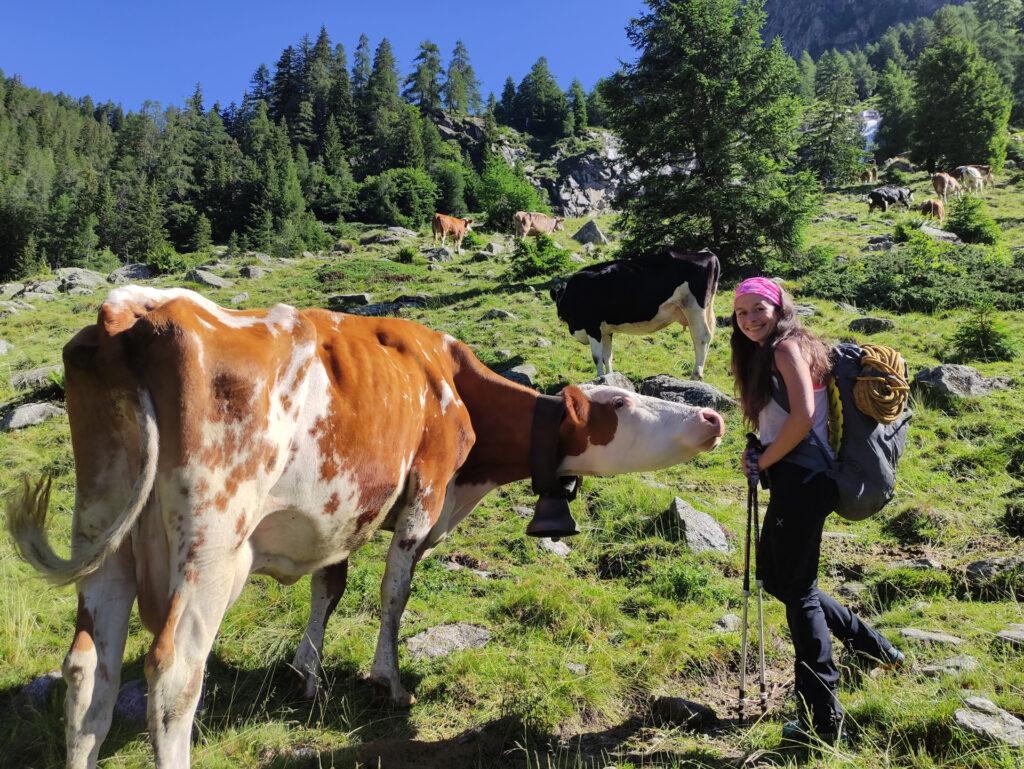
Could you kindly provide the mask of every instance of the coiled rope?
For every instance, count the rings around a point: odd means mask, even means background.
[[[875,376],[859,376],[853,390],[855,404],[861,412],[882,424],[889,424],[895,421],[903,412],[909,397],[908,371],[907,365],[901,355],[894,349],[880,345],[864,345],[861,366],[881,373]]]

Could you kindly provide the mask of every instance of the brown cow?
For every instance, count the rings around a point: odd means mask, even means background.
[[[941,222],[945,216],[945,210],[943,201],[934,199],[929,199],[922,203],[919,208],[920,212],[924,215],[936,218]]]
[[[514,236],[519,239],[530,235],[537,236],[544,234],[549,234],[563,229],[564,217],[553,217],[540,213],[519,211],[515,213],[513,222],[514,228]]]
[[[942,172],[932,175],[932,184],[936,193],[942,198],[943,202],[947,202],[949,195],[960,196],[961,190],[959,183],[949,174]]]
[[[861,183],[877,183],[878,175],[878,167],[872,164],[868,166],[861,172],[860,177]]]
[[[457,253],[461,255],[461,243],[467,232],[471,230],[473,220],[454,217],[438,213],[435,214],[432,224],[433,239],[435,243],[440,237],[441,245],[445,245],[447,237],[451,235],[455,243]]]
[[[959,166],[951,174],[960,181],[964,182],[966,176],[974,176],[976,171],[976,176],[982,180],[982,190],[985,184],[994,185],[994,178],[991,165],[972,164]]]

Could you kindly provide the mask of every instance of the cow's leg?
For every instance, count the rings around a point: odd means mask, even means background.
[[[603,364],[603,345],[601,341],[588,334],[588,338],[592,354],[592,358],[597,369],[597,377],[603,376],[606,373]]]
[[[306,630],[297,650],[292,666],[305,678],[305,697],[313,698],[316,694],[319,683],[319,674],[321,670],[324,638],[327,622],[345,591],[348,560],[317,570],[311,578],[311,600],[310,613]]]
[[[241,565],[233,551],[225,547],[201,553],[198,566],[191,571],[185,569],[183,578],[171,595],[167,615],[145,659],[145,669],[148,685],[148,726],[155,753],[157,769],[187,769],[189,765],[190,740],[194,716],[200,697],[205,664],[221,622],[239,583]]]
[[[693,371],[693,378],[703,381],[705,362],[712,339],[712,329],[709,325],[704,310],[695,304],[692,308],[687,308],[685,324],[688,328],[694,348],[695,358],[695,363]]]
[[[438,519],[443,501],[446,481],[439,480],[434,484],[425,481],[422,476],[414,480],[416,492],[409,503],[398,517],[388,553],[385,573],[381,587],[381,626],[370,676],[371,681],[388,689],[392,704],[397,707],[408,707],[415,703],[415,697],[402,687],[399,676],[398,655],[398,639],[399,623],[410,593],[413,570],[421,557],[434,522]]]
[[[613,371],[612,364],[613,353],[612,351],[613,333],[606,333],[602,335],[601,346],[601,356],[604,363],[605,373],[610,373]]]
[[[130,544],[126,544],[97,571],[78,584],[78,608],[74,640],[63,662],[62,671],[67,684],[65,707],[65,726],[68,769],[91,769],[96,766],[99,749],[109,729],[119,686],[123,652],[128,630],[128,621],[136,593],[136,585]]]

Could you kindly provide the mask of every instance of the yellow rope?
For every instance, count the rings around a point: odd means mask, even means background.
[[[888,347],[879,345],[863,345],[864,354],[861,359],[862,367],[881,372],[879,376],[859,376],[853,390],[855,403],[861,412],[882,424],[890,424],[902,414],[909,396],[908,371],[907,366],[899,352]]]

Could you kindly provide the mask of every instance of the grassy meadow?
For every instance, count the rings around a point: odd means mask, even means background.
[[[365,681],[378,629],[378,592],[389,535],[379,534],[351,558],[348,589],[326,633],[324,692],[308,703],[289,664],[305,624],[310,580],[287,587],[254,577],[222,624],[211,659],[191,758],[200,769],[310,769],[314,767],[712,767],[775,766],[1012,769],[1021,756],[982,743],[955,727],[953,713],[968,690],[1024,716],[1024,658],[992,642],[1008,624],[1024,622],[1024,611],[1009,588],[980,601],[967,591],[963,567],[980,557],[1021,553],[1021,544],[999,522],[1024,464],[1024,409],[1020,358],[1007,363],[974,364],[983,374],[1017,376],[1012,388],[943,408],[917,400],[897,498],[877,517],[855,525],[830,517],[823,547],[821,584],[829,592],[848,580],[860,582],[862,612],[919,665],[966,653],[981,663],[975,671],[931,678],[912,669],[875,675],[852,662],[845,664],[841,695],[854,737],[851,746],[819,752],[779,745],[779,727],[794,711],[788,700],[793,657],[781,603],[765,602],[771,710],[743,728],[733,721],[740,637],[715,628],[721,616],[740,609],[745,482],[737,467],[745,430],[736,411],[726,413],[727,435],[721,447],[687,465],[651,474],[587,480],[572,509],[583,529],[563,559],[527,538],[521,507],[533,505],[527,482],[493,492],[417,570],[400,634],[403,639],[437,624],[460,621],[489,628],[490,645],[431,661],[416,661],[401,647],[402,679],[419,700],[410,711],[392,710]],[[426,309],[404,309],[402,315],[455,335],[495,369],[526,361],[538,367],[538,387],[547,392],[594,377],[589,350],[571,339],[555,315],[544,281],[505,282],[506,253],[487,261],[472,261],[472,248],[449,264],[399,263],[397,246],[362,246],[350,255],[276,262],[270,276],[203,293],[222,304],[243,290],[250,296],[240,307],[324,305],[330,294],[367,291],[377,302],[416,292],[429,297]],[[63,766],[62,683],[37,712],[15,702],[28,681],[60,666],[74,627],[75,592],[49,588],[19,559],[4,536],[0,549],[0,764],[38,769]],[[60,362],[60,349],[76,329],[93,322],[102,293],[66,297],[0,319],[0,336],[14,347],[0,362],[0,401],[18,400],[7,380],[18,370]],[[4,491],[25,475],[54,474],[52,533],[66,549],[75,476],[66,418],[0,436]],[[861,186],[831,192],[808,240],[852,257],[874,236],[892,232],[896,216],[868,213]],[[934,365],[967,311],[901,315],[871,310],[896,326],[869,339],[901,349],[913,372]],[[635,382],[660,372],[686,378],[694,361],[688,333],[676,327],[648,337],[616,337],[615,368]],[[694,555],[667,535],[662,514],[676,495],[721,521],[736,546],[730,555]],[[146,767],[153,761],[144,728],[117,719],[100,755],[106,769]],[[656,695],[679,695],[713,706],[721,719],[717,727],[698,732],[662,722],[650,710]],[[1008,173],[985,196],[1011,247],[1024,247],[1024,197]],[[803,293],[797,280],[791,284],[798,302],[815,308],[805,323],[831,340],[859,338],[846,328],[856,313]],[[708,382],[729,393],[728,328],[719,328],[705,369]],[[134,615],[121,680],[139,679],[150,638]],[[949,631],[965,641],[954,649],[920,645],[899,636],[904,627]],[[1001,313],[1017,349],[1024,353],[1024,312]],[[894,566],[899,560],[935,558],[944,568],[920,570]],[[723,286],[715,302],[718,317],[731,310],[731,286]],[[556,239],[571,249],[580,221],[570,221]],[[510,310],[515,319],[480,320],[492,308]],[[918,201],[925,198],[926,176],[912,175]],[[180,285],[181,275],[160,277],[154,285]],[[473,569],[449,570],[453,560]]]

